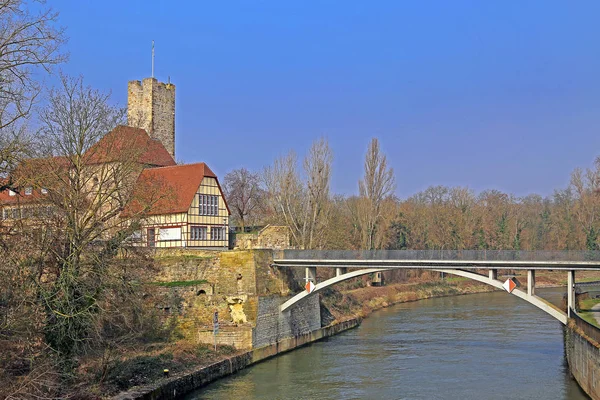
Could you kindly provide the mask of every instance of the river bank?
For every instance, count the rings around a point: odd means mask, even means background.
[[[152,385],[131,389],[112,398],[115,400],[167,400],[176,399],[183,395],[226,376],[231,375],[249,366],[331,336],[336,335],[344,331],[357,327],[361,322],[360,318],[352,318],[316,330],[312,332],[294,337],[284,339],[274,344],[251,350],[222,360],[207,366],[169,378],[160,379]]]
[[[465,278],[449,276],[442,278],[427,275],[407,283],[394,283],[383,286],[370,286],[353,289],[351,286],[337,290],[326,291],[321,302],[329,309],[336,318],[344,318],[355,315],[364,318],[374,311],[397,304],[433,298],[490,292],[499,290],[488,285]],[[536,277],[536,288],[549,288],[566,286],[566,274],[558,272],[539,271]],[[600,277],[600,273],[587,271],[579,273],[578,278],[582,280],[595,280]],[[526,285],[526,274],[518,272],[515,276],[516,281],[521,285]]]
[[[234,373],[263,360],[358,326],[361,319],[369,316],[373,312],[397,304],[417,301],[427,299],[489,292],[498,290],[487,285],[462,278],[446,277],[441,280],[437,277],[428,276],[405,283],[397,283],[378,287],[374,286],[358,287],[347,286],[336,290],[326,290],[322,296],[322,304],[330,312],[332,320],[327,326],[305,335],[286,339],[269,346],[263,347],[246,352],[224,355],[209,365],[200,366],[168,378],[157,378],[151,385],[143,386],[117,395],[114,399],[170,399],[189,391],[203,386],[213,381]],[[559,273],[549,273],[538,276],[538,287],[550,287],[564,285],[566,278]],[[594,278],[582,276],[583,280]]]

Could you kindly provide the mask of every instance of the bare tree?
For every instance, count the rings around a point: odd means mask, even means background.
[[[291,152],[286,156],[275,160],[274,165],[265,169],[263,177],[272,206],[276,214],[290,229],[295,243],[302,248],[315,248],[321,246],[324,242],[323,231],[326,227],[328,215],[327,209],[329,205],[330,195],[329,191],[330,185],[332,154],[330,147],[325,139],[320,139],[313,144],[303,163],[305,176],[302,180],[297,169],[297,161],[295,153]]]
[[[364,176],[359,182],[359,191],[360,197],[357,211],[358,215],[359,226],[362,238],[362,245],[364,249],[374,249],[375,244],[374,239],[382,217],[382,206],[384,201],[387,197],[392,196],[395,189],[395,181],[393,169],[388,167],[386,156],[381,153],[377,138],[373,138],[369,145],[365,159],[364,170]]]
[[[577,219],[586,237],[586,248],[589,250],[598,250],[600,247],[598,243],[598,236],[600,233],[599,219],[600,203],[600,156],[594,161],[594,168],[589,168],[584,171],[578,168],[572,173],[570,185],[576,196],[577,202],[574,210]]]
[[[16,344],[18,332],[33,331],[43,335],[29,342],[47,345],[43,354],[56,354],[62,377],[73,373],[78,356],[102,343],[113,342],[129,328],[128,335],[133,336],[149,332],[143,325],[143,313],[139,311],[143,281],[151,280],[147,277],[149,261],[143,252],[130,248],[128,240],[132,233],[138,230],[148,208],[174,190],[164,182],[144,182],[144,190],[136,196],[138,177],[143,167],[141,155],[148,149],[138,138],[118,134],[120,127],[107,134],[115,125],[123,120],[123,110],[109,105],[109,96],[85,86],[80,78],[62,77],[62,87],[51,92],[48,105],[41,113],[42,128],[40,134],[45,151],[39,157],[22,162],[13,173],[16,188],[32,187],[39,202],[30,204],[27,209],[28,220],[21,223],[0,249],[11,262],[7,268],[0,268],[0,277],[12,276],[9,289],[1,288],[0,298],[8,296],[12,316],[21,311],[31,321],[28,329],[27,321],[13,319],[0,324],[1,332],[8,332],[8,340]]]
[[[289,227],[295,243],[300,244],[304,241],[304,222],[302,218],[303,185],[297,171],[297,158],[295,153],[291,151],[285,156],[278,158],[274,161],[273,166],[266,167],[263,173],[263,180],[269,196],[270,205],[278,219]]]
[[[223,188],[225,193],[228,204],[232,210],[233,216],[239,223],[243,232],[248,222],[252,223],[257,221],[262,209],[264,195],[260,185],[260,179],[259,175],[251,172],[245,168],[230,171],[224,178]]]
[[[330,193],[331,166],[333,158],[332,152],[325,138],[321,138],[312,145],[307,156],[304,161],[304,170],[307,176],[306,188],[308,193],[306,232],[306,236],[305,240],[307,248],[313,248],[317,245],[317,241],[323,238],[323,230],[327,227],[328,217],[327,209],[329,205]]]
[[[49,8],[36,13],[29,9],[27,0],[0,0],[0,130],[7,128],[28,116],[36,99],[43,88],[36,79],[40,71],[51,72],[51,67],[64,61],[66,56],[60,53],[60,46],[65,40],[62,29],[55,27],[58,15]]]

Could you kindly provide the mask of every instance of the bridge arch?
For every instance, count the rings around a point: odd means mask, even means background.
[[[369,268],[357,270],[342,274],[316,284],[314,290],[310,293],[303,291],[297,294],[285,302],[280,307],[280,311],[284,312],[294,305],[308,297],[312,296],[326,288],[343,281],[371,273],[387,271],[393,268]],[[568,319],[567,314],[546,300],[538,296],[530,294],[516,287],[511,294],[520,298],[535,306],[555,318],[562,323],[566,325]],[[469,271],[456,269],[433,269],[433,271],[441,272],[471,279],[503,290],[503,282],[488,276]]]

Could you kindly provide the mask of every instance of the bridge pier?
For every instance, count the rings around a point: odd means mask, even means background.
[[[345,267],[336,267],[336,276],[339,276],[344,274],[347,273],[347,268]]]
[[[315,285],[317,284],[316,277],[316,267],[306,267],[305,272],[305,282],[307,283],[310,281],[314,283]]]
[[[574,270],[570,270],[569,272],[568,270],[567,292],[567,304],[568,308],[567,311],[568,317],[571,317],[571,310],[576,308],[575,307],[575,272]]]
[[[527,273],[527,283],[528,281],[527,292],[528,296],[534,296],[535,294],[535,270],[528,270]]]
[[[497,280],[498,278],[497,269],[490,269],[489,272],[489,279],[493,280]]]

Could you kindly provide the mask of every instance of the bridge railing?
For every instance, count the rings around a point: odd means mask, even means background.
[[[361,250],[284,250],[283,259],[330,260],[425,260],[490,261],[600,261],[600,251],[524,251],[502,250],[373,250],[369,251]]]
[[[581,329],[587,336],[599,343],[600,343],[600,328],[588,322],[582,318],[574,312],[571,312],[571,316],[572,316],[575,322],[577,327]]]

